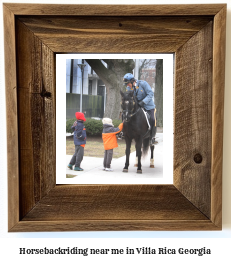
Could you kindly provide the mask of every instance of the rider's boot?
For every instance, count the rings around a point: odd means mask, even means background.
[[[154,126],[153,126],[151,131],[150,140],[150,146],[152,146],[159,143],[158,142],[158,141],[155,140],[156,131],[156,127]]]

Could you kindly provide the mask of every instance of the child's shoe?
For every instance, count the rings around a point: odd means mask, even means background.
[[[73,169],[73,165],[72,164],[68,164],[68,166],[67,167],[72,170]]]
[[[83,171],[83,169],[79,167],[75,167],[74,170],[75,171]]]
[[[111,168],[107,168],[104,170],[109,171],[113,171],[113,169]]]

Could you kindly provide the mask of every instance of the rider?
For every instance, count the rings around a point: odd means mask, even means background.
[[[125,73],[123,80],[126,86],[127,86],[126,91],[129,91],[134,90],[134,93],[137,98],[138,102],[138,104],[146,110],[149,114],[151,118],[151,135],[150,144],[153,145],[156,143],[155,140],[156,129],[155,124],[155,106],[153,98],[154,98],[154,94],[150,86],[146,81],[140,80],[137,81],[131,73],[127,73],[126,75]]]

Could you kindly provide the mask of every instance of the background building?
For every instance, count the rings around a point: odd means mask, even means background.
[[[86,112],[86,117],[95,117],[102,118],[104,113],[105,108],[106,96],[106,88],[104,83],[92,69],[85,61],[84,59],[67,59],[66,62],[66,119],[74,118],[75,112],[80,110],[80,102],[82,98],[82,112]],[[78,64],[84,64],[85,66],[82,72]],[[82,89],[82,95],[81,92],[81,87]]]
[[[155,84],[156,72],[156,68],[154,67],[155,68],[149,67],[151,68],[143,68],[141,72],[141,76],[140,79],[148,82],[154,93],[155,91]]]

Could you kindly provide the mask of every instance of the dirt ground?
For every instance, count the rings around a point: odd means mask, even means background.
[[[85,156],[95,157],[99,157],[102,158],[104,154],[104,148],[103,144],[102,135],[98,135],[96,136],[87,136],[87,145],[85,146],[84,153]],[[117,139],[118,145],[118,147],[113,150],[113,157],[115,158],[119,158],[125,155],[126,144],[125,139],[121,140]],[[66,155],[73,155],[74,153],[75,148],[73,142],[73,135],[66,137]],[[133,140],[131,147],[131,152],[135,151],[135,143]],[[163,130],[162,128],[158,128],[157,132],[161,133]]]
[[[89,136],[88,134],[87,139],[89,141],[95,141],[104,143],[103,142],[101,133],[100,135],[94,136]],[[162,133],[163,133],[163,128],[157,127],[157,132]],[[73,141],[73,136],[71,135],[72,136],[67,136],[67,140],[69,140]],[[123,143],[125,142],[124,139],[122,140],[117,140],[118,142]]]
[[[102,158],[104,154],[104,150],[103,141],[101,135],[99,136],[88,136],[87,139],[87,143],[84,149],[84,155],[87,156],[94,157],[98,157]],[[124,139],[120,140],[117,139],[118,147],[113,150],[113,156],[114,158],[118,158],[124,156],[126,147],[126,144]],[[73,155],[74,153],[75,148],[73,142],[73,136],[70,136],[66,138],[66,154],[69,155]],[[134,151],[135,149],[135,143],[133,142],[131,147],[131,151]]]
[[[96,141],[102,143],[103,143],[102,139],[102,135],[93,136],[89,136],[88,134],[87,139],[87,141]],[[66,139],[68,141],[73,141],[73,136],[67,136]],[[163,133],[163,128],[158,127],[157,130],[158,133]],[[124,144],[125,142],[125,140],[124,139],[120,140],[119,139],[117,140],[118,144],[120,143]]]

